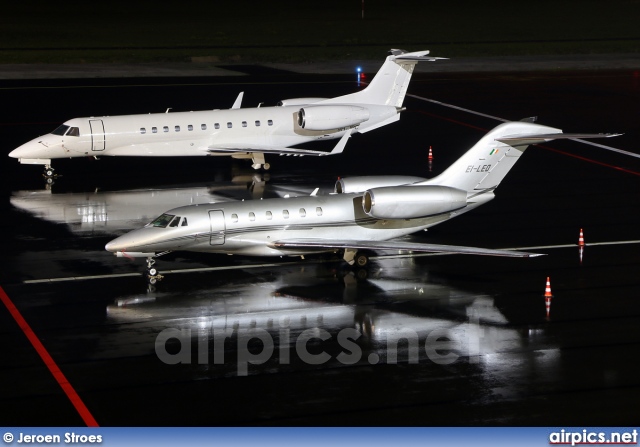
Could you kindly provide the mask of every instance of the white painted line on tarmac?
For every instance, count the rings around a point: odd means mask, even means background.
[[[463,108],[458,106],[411,94],[407,94],[407,96],[417,99],[457,110],[503,122],[507,122],[508,120],[469,109]],[[640,154],[593,142],[581,139],[574,138],[570,140],[588,145],[614,152],[633,157],[640,158]]]
[[[475,111],[450,104],[419,96],[411,94],[405,94],[407,96],[424,101],[429,102],[446,107],[454,109],[473,114],[479,116],[485,117],[499,121],[504,122],[510,121],[509,120]]]
[[[222,271],[278,267],[303,264],[304,260],[287,262],[224,266],[196,268],[173,270],[161,270],[161,275],[172,274]],[[100,279],[109,279],[127,277],[141,277],[143,273],[123,273],[117,274],[79,276],[56,278],[24,280],[22,284],[38,284]],[[453,253],[423,253],[416,252],[404,254],[373,256],[370,259],[390,259],[420,257],[450,255]],[[578,244],[564,244],[560,245],[552,245],[521,247],[507,248],[502,248],[502,250],[518,251],[525,251],[551,249],[572,248],[578,248]],[[623,245],[640,244],[640,240],[628,240],[624,241],[616,241],[598,242],[585,244],[585,247],[590,246],[604,246]],[[314,260],[313,263],[325,263],[338,262],[333,258],[332,260]]]

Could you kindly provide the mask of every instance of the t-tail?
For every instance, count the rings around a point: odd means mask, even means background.
[[[369,104],[386,105],[393,106],[398,108],[402,107],[412,74],[417,63],[423,61],[434,61],[447,58],[432,57],[428,56],[429,51],[407,52],[404,50],[392,49],[382,66],[373,79],[365,89],[359,92],[326,100],[321,104],[340,103]]]
[[[619,134],[572,134],[564,133],[559,129],[529,122],[509,122],[499,125],[488,133],[467,152],[440,175],[421,184],[446,186],[466,191],[469,198],[487,193],[493,192],[522,155],[529,145],[542,143],[557,139],[580,139],[610,137]]]

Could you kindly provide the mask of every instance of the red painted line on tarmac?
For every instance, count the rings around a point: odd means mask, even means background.
[[[80,415],[85,423],[89,427],[100,427],[92,415],[73,387],[64,375],[53,359],[14,304],[2,288],[0,286],[0,299],[6,307],[18,325],[39,355]]]
[[[488,129],[486,129],[479,127],[471,125],[471,124],[456,120],[450,118],[446,118],[440,115],[433,114],[425,111],[419,110],[416,112],[429,116],[446,121],[466,127],[474,129],[483,132],[488,132]]]
[[[640,176],[640,172],[635,171],[602,162],[556,149],[543,145],[538,144],[537,146],[541,148],[567,156],[598,165],[634,175]],[[456,124],[484,132],[488,132],[489,130],[460,121],[448,118],[435,114],[424,111],[418,110],[419,113]]]

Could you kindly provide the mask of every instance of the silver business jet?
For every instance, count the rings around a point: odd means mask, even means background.
[[[270,169],[264,154],[274,154],[292,156],[324,156],[342,153],[351,134],[367,132],[399,120],[403,101],[415,66],[418,62],[445,59],[428,56],[429,51],[409,52],[392,49],[382,66],[369,85],[359,92],[333,98],[298,98],[283,100],[275,107],[241,108],[243,93],[239,94],[231,109],[190,112],[162,113],[76,118],[69,120],[48,134],[34,139],[13,150],[9,155],[23,164],[45,165],[44,177],[50,180],[55,176],[51,163],[52,159],[97,156],[135,156],[158,157],[191,156],[227,156],[250,159],[254,168]],[[314,141],[340,138],[339,143],[329,152],[296,148],[292,146]]]
[[[183,206],[166,212],[144,227],[130,232],[108,243],[105,249],[120,256],[148,258],[149,277],[158,276],[153,264],[155,256],[174,251],[186,251],[266,256],[301,256],[312,253],[344,250],[344,260],[362,267],[368,263],[367,254],[360,250],[395,250],[519,257],[539,256],[533,253],[460,246],[413,243],[394,239],[425,229],[465,213],[493,199],[495,190],[529,145],[557,139],[609,137],[615,134],[567,134],[558,129],[529,122],[507,122],[493,129],[444,172],[432,179],[400,176],[376,176],[345,178],[337,181],[334,194],[247,201],[224,202]]]

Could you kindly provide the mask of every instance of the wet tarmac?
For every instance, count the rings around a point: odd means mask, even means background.
[[[343,156],[308,159],[272,157],[270,173],[260,175],[241,162],[222,158],[166,160],[140,159],[63,160],[55,165],[62,176],[46,186],[38,166],[21,166],[6,157],[2,162],[2,266],[0,284],[101,426],[335,425],[394,426],[525,425],[635,425],[640,407],[640,385],[634,361],[640,346],[640,212],[640,159],[635,156],[640,135],[640,74],[634,71],[604,71],[459,74],[420,73],[413,77],[401,122],[351,139]],[[380,252],[367,270],[351,269],[332,256],[280,259],[176,253],[160,258],[158,264],[166,279],[151,287],[141,277],[143,262],[117,258],[103,250],[105,242],[179,204],[225,199],[249,200],[330,190],[337,176],[385,174],[436,176],[501,119],[515,120],[536,115],[542,123],[571,132],[624,132],[623,136],[586,145],[572,140],[531,147],[496,192],[496,200],[463,216],[412,237],[424,241],[495,248],[532,247],[548,256],[520,260]],[[245,106],[304,96],[335,96],[357,89],[353,75],[303,75],[273,72],[243,77],[9,81],[0,83],[2,154],[72,117],[173,110],[195,110],[231,106],[238,91],[245,91]],[[0,307],[3,358],[0,368],[3,425],[81,425],[85,423],[5,308]],[[554,292],[548,318],[543,297],[547,276]],[[582,227],[587,244],[581,251],[576,244]],[[427,163],[428,146],[433,147],[434,161]]]

